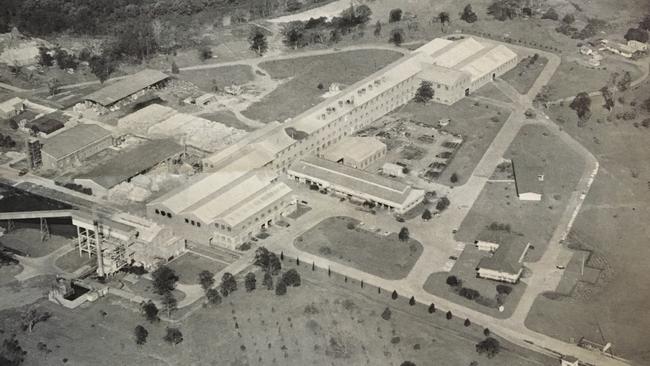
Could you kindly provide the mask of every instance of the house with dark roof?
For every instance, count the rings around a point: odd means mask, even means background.
[[[524,268],[523,261],[526,253],[530,247],[530,243],[523,243],[520,238],[513,234],[505,231],[493,230],[487,230],[478,236],[476,242],[480,249],[480,243],[488,243],[489,247],[490,255],[481,259],[476,269],[478,277],[499,281],[511,283],[517,283],[520,278]]]
[[[144,90],[161,84],[169,79],[169,75],[156,70],[146,69],[134,74],[126,77],[118,81],[88,95],[84,99],[91,102],[108,108],[119,102]]]
[[[59,112],[55,112],[53,113],[44,115],[30,122],[26,123],[26,127],[32,130],[36,134],[45,137],[50,134],[63,128],[65,123],[70,119],[66,116]]]
[[[92,189],[93,195],[100,196],[106,196],[109,190],[117,185],[147,171],[163,162],[169,161],[177,157],[184,152],[184,148],[170,139],[148,141],[117,155],[87,172],[76,177],[73,182]]]
[[[80,162],[101,151],[111,146],[113,142],[113,138],[111,132],[95,124],[80,124],[70,128],[54,134],[50,137],[41,141],[42,145],[42,157],[43,167],[47,169],[63,169],[75,163]]]

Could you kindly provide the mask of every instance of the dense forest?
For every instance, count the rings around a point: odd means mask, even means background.
[[[212,15],[226,15],[238,10],[244,10],[249,17],[257,17],[270,15],[273,11],[286,6],[286,1],[282,0],[1,0],[2,4],[0,11],[0,33],[8,32],[14,25],[23,33],[34,36],[44,36],[62,32],[91,35],[113,34],[116,29],[120,29],[125,22],[137,22],[141,20],[166,19],[188,16],[210,11]]]

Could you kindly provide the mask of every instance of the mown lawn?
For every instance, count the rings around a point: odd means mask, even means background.
[[[340,83],[342,87],[350,85],[360,80],[401,57],[401,53],[385,50],[357,50],[318,56],[311,56],[292,59],[264,62],[259,65],[274,79],[280,80],[289,79],[281,84],[272,92],[267,95],[260,101],[250,106],[243,114],[250,118],[264,122],[281,121],[295,116],[319,103],[324,100],[322,97],[332,83]],[[319,83],[323,85],[323,90],[318,88]]]

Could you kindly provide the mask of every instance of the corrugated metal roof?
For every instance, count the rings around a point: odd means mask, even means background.
[[[85,147],[111,135],[111,132],[95,124],[81,124],[72,127],[42,141],[43,146],[42,151],[57,159],[59,159],[78,151]]]
[[[287,185],[281,182],[277,182],[268,186],[262,191],[257,194],[252,198],[241,204],[236,206],[236,208],[229,213],[222,217],[222,220],[232,227],[244,221],[267,206],[291,193],[292,191]]]
[[[431,65],[423,64],[422,71],[418,73],[418,77],[425,80],[445,85],[452,86],[458,84],[458,82],[464,79],[471,79],[471,74],[466,72],[453,69],[445,67],[435,65]]]
[[[148,141],[122,153],[99,165],[90,171],[75,178],[92,180],[99,185],[109,189],[144,171],[173,156],[183,152],[183,147],[170,139]]]
[[[386,148],[386,145],[375,137],[357,137],[352,136],[344,138],[339,142],[331,147],[324,153],[324,157],[329,160],[336,162],[342,158],[352,159],[356,161],[362,161],[376,153]]]
[[[470,37],[454,43],[442,49],[437,53],[433,55],[433,64],[440,66],[451,68],[458,64],[467,58],[471,56],[485,47],[483,44]]]
[[[141,90],[158,83],[170,77],[166,74],[157,70],[145,69],[135,74],[131,75],[86,96],[85,99],[99,104],[103,106],[109,106]]]

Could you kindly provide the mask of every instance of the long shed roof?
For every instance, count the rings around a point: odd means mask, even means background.
[[[42,151],[57,159],[59,159],[78,151],[85,147],[94,143],[111,135],[111,132],[95,124],[81,124],[72,127],[42,141],[43,145]]]
[[[146,69],[129,76],[90,94],[85,97],[86,100],[92,101],[106,107],[111,105],[143,89],[158,83],[169,78],[170,77],[166,74],[157,70]]]

